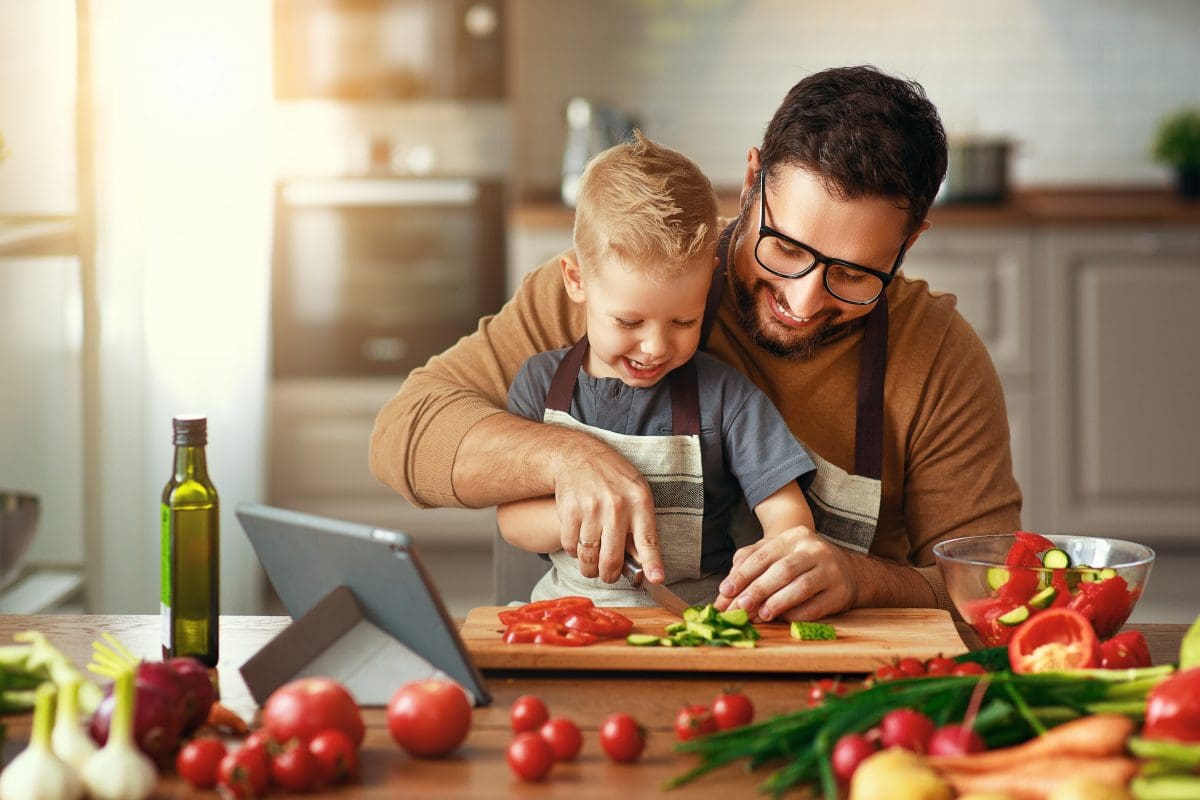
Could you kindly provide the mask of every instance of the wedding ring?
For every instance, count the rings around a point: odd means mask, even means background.
[[[578,546],[591,548],[592,547],[600,547],[601,543],[598,541],[588,541],[578,540]]]

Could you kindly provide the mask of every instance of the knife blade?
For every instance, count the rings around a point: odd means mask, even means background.
[[[652,583],[646,580],[642,566],[633,556],[627,554],[625,558],[622,573],[631,585],[644,593],[660,606],[682,618],[684,609],[688,608],[690,604],[666,587],[661,584]]]

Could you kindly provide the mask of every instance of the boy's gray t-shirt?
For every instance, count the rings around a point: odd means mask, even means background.
[[[743,496],[751,509],[788,483],[799,478],[802,488],[809,484],[816,467],[804,446],[796,439],[769,398],[738,370],[700,351],[692,358],[697,367],[704,494],[704,514],[701,568],[708,573],[728,572],[735,547],[728,531],[732,512]],[[617,378],[595,378],[581,368],[570,408],[571,417],[588,425],[627,435],[672,435],[670,381],[665,379],[648,388],[630,387]],[[521,368],[509,390],[508,403],[510,412],[538,422],[544,418],[546,396],[554,373],[569,348],[534,354]]]

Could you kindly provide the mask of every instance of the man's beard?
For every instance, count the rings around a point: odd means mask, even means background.
[[[803,330],[789,328],[772,317],[763,318],[768,312],[761,307],[757,298],[763,290],[775,295],[771,285],[762,279],[754,278],[751,285],[734,269],[733,274],[733,286],[739,322],[755,343],[777,357],[795,360],[805,360],[810,358],[822,347],[844,338],[865,324],[865,316],[842,322],[837,322],[838,312],[832,309],[820,313],[814,325]]]

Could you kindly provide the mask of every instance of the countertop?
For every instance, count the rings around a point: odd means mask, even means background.
[[[976,226],[1115,225],[1161,224],[1191,226],[1200,226],[1200,199],[1185,200],[1172,190],[1156,188],[1046,188],[1013,190],[1007,202],[995,204],[977,203],[956,203],[934,204],[929,216],[935,226],[960,227]],[[564,206],[552,190],[529,192],[510,207],[508,220],[512,225],[535,228],[566,228],[573,224],[573,210]],[[738,209],[738,192],[733,189],[720,189],[717,193],[721,215],[732,216]]]

